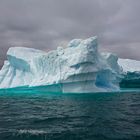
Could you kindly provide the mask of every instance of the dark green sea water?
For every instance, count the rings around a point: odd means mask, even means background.
[[[26,91],[23,93],[11,93],[13,92],[5,93],[1,91],[0,96],[0,140],[140,140],[140,92],[118,93],[109,93],[87,94],[79,94],[43,93],[26,93]]]

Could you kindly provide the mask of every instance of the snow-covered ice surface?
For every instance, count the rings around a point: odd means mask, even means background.
[[[55,50],[53,50],[47,53],[42,51],[30,48],[18,47],[13,47],[8,50],[7,55],[7,59],[4,64],[0,72],[0,89],[4,88],[23,87],[25,86],[30,87],[42,86],[56,85],[60,85],[59,88],[63,93],[69,92],[70,93],[79,92],[77,93],[98,92],[115,91],[119,90],[119,84],[122,78],[123,71],[127,69],[129,65],[125,66],[126,61],[121,59],[121,62],[119,58],[119,63],[121,66],[118,65],[118,58],[116,55],[109,53],[100,53],[98,50],[97,37],[92,37],[85,40],[77,39],[72,40],[67,46],[67,48],[59,47]],[[52,90],[57,92],[58,87],[52,86]]]
[[[130,59],[121,59],[121,58],[118,60],[118,64],[122,67],[124,72],[140,72],[140,61],[138,61]]]

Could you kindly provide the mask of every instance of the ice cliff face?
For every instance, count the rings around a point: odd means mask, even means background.
[[[58,47],[57,50],[54,50],[47,53],[39,50],[29,48],[19,47],[13,47],[8,50],[7,55],[7,59],[4,64],[0,72],[0,88],[7,88],[27,86],[31,87],[34,86],[51,85],[55,85],[59,84],[62,92],[95,92],[117,90],[119,89],[119,84],[123,70],[117,63],[118,57],[110,53],[100,53],[98,50],[97,37],[92,37],[85,40],[77,39],[72,40],[69,44],[67,48]]]

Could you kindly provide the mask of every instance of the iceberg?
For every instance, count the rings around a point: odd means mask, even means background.
[[[129,59],[121,59],[121,57],[118,61],[118,64],[123,68],[124,76],[124,77],[120,83],[120,87],[127,88],[140,88],[140,61]]]
[[[19,47],[12,47],[8,49],[7,55],[7,59],[4,64],[0,72],[0,88],[3,89],[19,87],[27,87],[31,88],[41,86],[50,87],[45,89],[47,90],[57,92],[59,91],[63,93],[84,93],[97,92],[118,91],[120,88],[120,83],[124,75],[125,71],[129,69],[126,65],[126,60],[118,59],[117,55],[110,53],[105,53],[99,52],[98,47],[97,37],[96,36],[84,40],[80,39],[75,39],[69,42],[66,48],[60,47],[47,53],[43,51],[31,48]]]

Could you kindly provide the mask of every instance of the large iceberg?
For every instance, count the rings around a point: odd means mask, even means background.
[[[57,50],[53,50],[47,53],[46,52],[30,48],[20,47],[13,47],[8,49],[7,55],[7,59],[4,64],[0,72],[0,89],[8,88],[21,87],[27,86],[25,87],[52,86],[50,90],[55,92],[60,91],[63,93],[72,93],[76,92],[81,93],[94,92],[98,92],[115,91],[119,90],[119,84],[122,79],[124,71],[123,68],[125,67],[122,62],[121,66],[118,63],[118,58],[116,55],[109,53],[100,53],[98,49],[97,37],[92,37],[85,40],[77,39],[72,40],[67,46],[66,48],[58,47]]]

